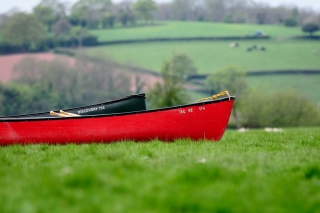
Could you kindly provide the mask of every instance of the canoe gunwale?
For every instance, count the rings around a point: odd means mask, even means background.
[[[0,117],[0,122],[15,122],[34,121],[55,120],[61,120],[80,119],[84,119],[97,118],[106,117],[121,116],[133,114],[139,114],[150,113],[159,111],[163,111],[175,109],[184,108],[194,106],[199,106],[213,103],[217,103],[227,101],[235,100],[235,96],[229,96],[231,97],[220,98],[220,99],[197,102],[189,104],[163,108],[154,109],[150,110],[136,111],[120,113],[107,114],[87,115],[83,115],[75,117],[33,117],[35,118],[30,117],[26,118],[27,117],[10,117],[12,116],[4,117]],[[145,94],[140,94],[138,95],[134,95],[119,99],[113,100],[109,102],[103,102],[106,103],[116,102],[120,100],[129,99],[136,96],[141,96]],[[96,106],[104,103],[98,103],[100,104],[88,105],[89,106]],[[29,115],[36,115],[40,113],[34,113],[32,114],[26,114]],[[76,107],[79,108],[84,108],[82,107]],[[73,108],[71,109],[75,109],[77,108]]]

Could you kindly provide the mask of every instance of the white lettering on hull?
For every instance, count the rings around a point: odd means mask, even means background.
[[[105,108],[105,106],[98,106],[100,107],[95,107],[84,109],[78,110],[78,114],[82,114],[86,113],[100,110],[104,110]]]

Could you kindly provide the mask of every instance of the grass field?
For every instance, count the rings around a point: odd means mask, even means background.
[[[242,67],[248,71],[255,70],[268,70],[291,69],[320,69],[320,42],[316,41],[286,40],[282,41],[270,40],[258,41],[243,41],[239,42],[240,46],[237,48],[229,48],[229,42],[225,41],[213,42],[204,41],[190,42],[164,42],[124,45],[106,46],[88,49],[89,53],[95,55],[99,55],[106,54],[121,62],[129,62],[135,65],[157,71],[161,69],[163,62],[169,60],[174,54],[185,53],[192,59],[200,74],[214,72],[227,66],[233,64]],[[248,52],[247,48],[254,45],[266,47],[266,51],[254,51]],[[316,54],[311,53],[314,49],[318,50]]]
[[[236,65],[248,71],[292,69],[316,69],[320,70],[320,43],[316,41],[286,40],[266,40],[262,41],[241,41],[239,48],[229,48],[229,42],[224,41],[214,42],[165,42],[138,44],[107,46],[87,49],[91,55],[108,55],[120,62],[125,62],[137,66],[149,69],[159,72],[164,62],[169,60],[174,54],[181,53],[186,53],[194,62],[199,74],[205,74],[212,73],[232,64]],[[248,77],[249,84],[255,87],[268,86],[268,89],[285,88],[294,88],[299,90],[314,101],[320,102],[320,84],[318,83],[320,79],[320,75],[270,75],[266,76],[252,76]],[[266,47],[266,51],[254,51],[248,52],[247,48],[253,45]],[[311,53],[313,49],[317,50],[316,54]]]
[[[260,130],[255,130],[243,133],[228,130],[219,144],[206,141],[194,142],[187,140],[181,140],[174,143],[164,143],[157,141],[146,143],[125,142],[106,145],[102,144],[57,146],[41,145],[0,147],[0,212],[146,212],[306,212],[320,212],[320,128],[301,128],[299,129],[286,129],[281,133],[267,133]]]
[[[267,35],[274,37],[279,37],[296,36],[307,35],[302,32],[300,28],[287,28],[283,26],[277,25],[273,25],[229,24],[222,23],[204,22],[187,22],[172,21],[168,22],[157,22],[156,21],[157,25],[140,27],[126,28],[117,28],[109,30],[94,30],[90,32],[97,36],[99,41],[104,41],[121,40],[132,39],[155,38],[160,38],[167,37],[165,38],[190,37],[229,36],[240,36],[253,35],[257,30],[261,30]],[[319,35],[319,32],[314,35]]]

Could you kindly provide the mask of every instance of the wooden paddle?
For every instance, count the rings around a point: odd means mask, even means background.
[[[70,117],[72,116],[61,114],[62,113],[57,113],[53,111],[50,111],[50,115],[54,116],[63,117]]]
[[[80,115],[72,113],[69,113],[62,110],[60,110],[60,113],[66,115],[73,117],[80,116]]]

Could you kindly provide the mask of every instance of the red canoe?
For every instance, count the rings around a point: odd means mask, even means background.
[[[191,104],[160,109],[126,113],[105,115],[91,115],[76,117],[67,117],[61,118],[57,117],[45,118],[0,118],[0,145],[25,144],[41,144],[45,143],[49,144],[88,143],[99,142],[108,143],[127,140],[140,141],[147,141],[157,139],[164,141],[171,141],[182,138],[189,138],[193,140],[211,140],[218,141],[223,135],[226,129],[229,119],[234,101],[234,97],[223,98]]]

